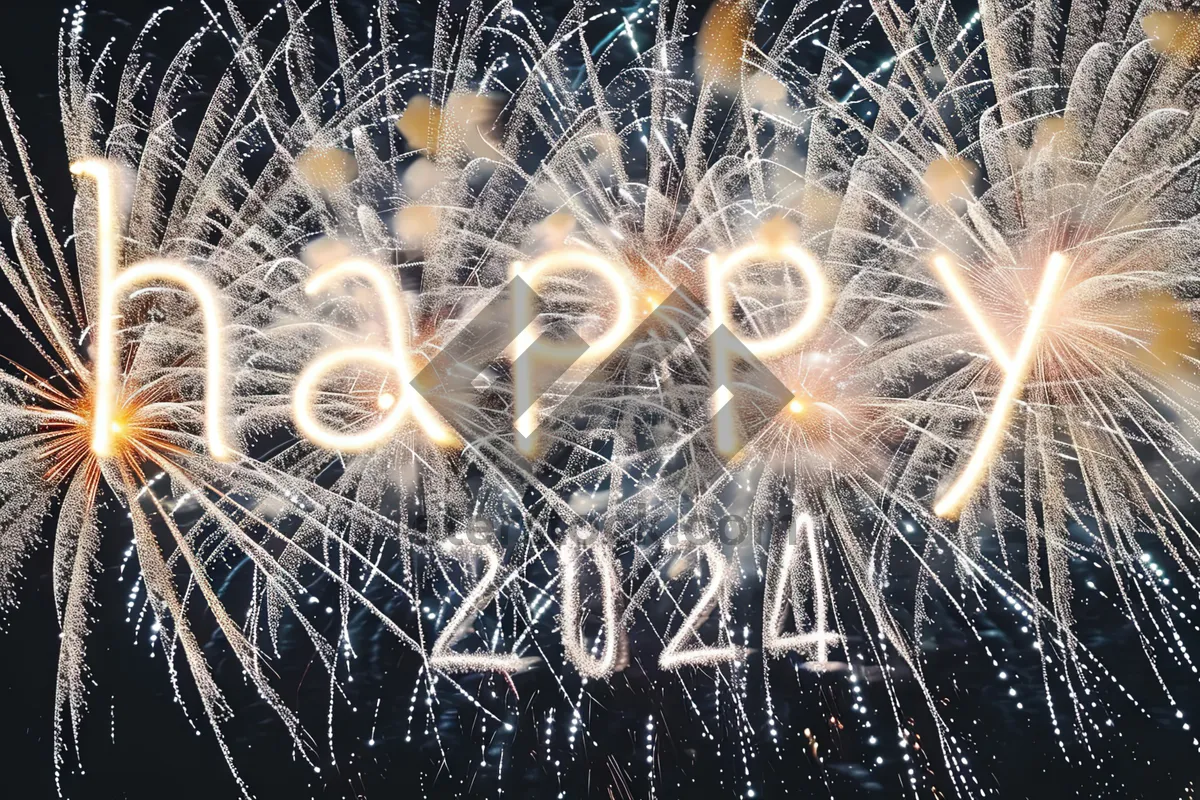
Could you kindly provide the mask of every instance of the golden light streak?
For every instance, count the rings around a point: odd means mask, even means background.
[[[951,518],[956,516],[981,481],[998,448],[1009,417],[1027,376],[1044,322],[1060,285],[1066,261],[1061,253],[1055,252],[1049,256],[1028,321],[1017,350],[996,398],[982,434],[974,449],[966,467],[941,498],[935,503],[934,512],[939,516]]]
[[[960,307],[968,321],[977,332],[994,359],[1007,371],[1011,371],[1013,366],[1012,360],[1004,344],[994,332],[991,326],[975,304],[973,297],[959,278],[958,274],[945,256],[939,254],[933,258],[933,268],[948,294]]]
[[[206,438],[211,457],[219,460],[228,459],[231,454],[223,436],[226,379],[224,375],[222,323],[217,296],[207,281],[194,271],[176,262],[161,260],[143,261],[118,273],[119,249],[112,168],[104,160],[93,159],[72,163],[71,174],[91,177],[97,188],[97,242],[98,300],[95,341],[96,345],[91,428],[91,447],[98,457],[112,456],[114,438],[123,430],[114,416],[117,387],[117,334],[116,327],[117,305],[124,292],[138,285],[160,281],[175,283],[190,291],[200,307],[204,328],[206,355],[205,397]]]
[[[530,263],[514,262],[511,268],[511,277],[522,277],[535,292],[541,278],[548,272],[576,269],[584,269],[597,275],[607,282],[617,303],[616,317],[603,336],[591,343],[587,351],[579,359],[579,363],[587,363],[604,358],[622,343],[635,326],[635,285],[632,277],[627,271],[594,252],[578,249],[562,249],[547,254]],[[533,364],[517,362],[514,371],[514,401],[518,407],[528,407],[514,422],[515,429],[524,437],[531,437],[537,427],[539,408],[533,393]],[[515,360],[536,341],[538,335],[534,321],[534,310],[518,300],[514,305],[515,325],[522,330],[514,342],[512,356]],[[534,446],[532,438],[527,440],[524,450],[532,450]]]
[[[368,282],[383,311],[389,349],[358,346],[335,349],[315,359],[300,375],[293,396],[293,413],[298,429],[309,440],[326,449],[360,453],[378,446],[394,434],[406,413],[411,410],[418,424],[429,439],[440,444],[452,444],[456,439],[410,384],[414,372],[407,353],[406,309],[395,280],[376,264],[362,259],[349,259],[320,270],[311,277],[305,287],[306,294],[313,295],[325,290],[334,282],[357,278]],[[338,367],[355,363],[373,365],[395,374],[399,385],[399,398],[389,392],[380,392],[376,402],[379,409],[387,412],[385,417],[369,429],[355,433],[345,433],[332,430],[319,421],[313,413],[314,395],[325,377]]]

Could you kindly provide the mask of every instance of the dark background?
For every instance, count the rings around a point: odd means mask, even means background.
[[[239,675],[215,647],[212,656],[238,714],[226,727],[237,765],[254,795],[262,798],[455,796],[600,797],[743,797],[743,736],[729,724],[715,726],[716,740],[701,737],[688,696],[641,661],[596,695],[604,702],[591,719],[591,743],[572,758],[560,729],[555,735],[554,768],[542,748],[546,716],[553,707],[557,729],[566,725],[569,707],[546,672],[517,679],[521,712],[514,732],[480,734],[473,709],[450,698],[439,717],[440,748],[418,723],[411,743],[404,740],[415,675],[412,660],[381,642],[363,647],[364,677],[349,698],[357,713],[338,707],[336,763],[326,755],[319,776],[293,756],[286,733],[256,698],[238,690]],[[974,638],[950,626],[929,631],[929,683],[948,717],[981,788],[997,797],[1191,797],[1200,758],[1163,698],[1127,619],[1081,609],[1081,626],[1092,631],[1086,642],[1143,705],[1140,712],[1114,690],[1101,700],[1120,722],[1088,747],[1064,730],[1067,752],[1061,751],[1049,717],[1038,661],[1015,615],[982,615],[975,622],[1012,677],[1002,684]],[[65,795],[78,798],[236,798],[240,793],[206,724],[194,717],[200,705],[186,687],[187,715],[176,704],[163,657],[124,615],[136,561],[120,568],[129,537],[111,535],[104,548],[94,632],[90,638],[94,685],[79,753],[86,775],[73,769],[61,779]],[[849,715],[854,698],[844,677],[772,672],[772,692],[783,731],[778,752],[762,728],[748,734],[757,751],[748,764],[757,797],[903,796],[913,762],[902,762],[882,685],[865,689],[878,722],[874,730],[831,730],[827,717]],[[43,547],[28,566],[21,605],[0,622],[0,797],[49,798],[57,794],[51,738],[58,631],[51,590],[49,549]],[[45,189],[65,232],[72,194],[59,122],[56,45],[62,9],[4,2],[0,39],[0,67]],[[122,53],[158,4],[130,0],[96,0],[88,14],[88,34],[96,43],[116,35],[116,53]],[[325,717],[329,686],[307,678],[306,654],[296,653],[297,669],[281,677],[285,699],[295,702],[319,750],[328,753]],[[901,677],[899,699],[915,728],[932,732],[917,687]],[[936,758],[921,783],[922,797],[957,795]],[[185,1],[171,25],[190,33],[203,18],[198,4]],[[656,719],[655,781],[649,781],[644,746],[645,722]],[[801,732],[809,727],[831,745],[820,765],[811,758]],[[761,704],[763,669],[753,662],[745,700],[752,709]],[[477,696],[511,691],[499,678],[465,680]],[[1194,679],[1176,671],[1180,704],[1190,710],[1197,698]],[[412,25],[432,31],[433,3],[412,11]],[[1057,696],[1055,709],[1065,730],[1072,711],[1069,700]],[[695,680],[689,684],[702,708],[714,701]],[[252,20],[269,5],[247,2],[240,5]],[[1024,708],[1017,710],[1008,686],[1017,689]],[[865,741],[872,731],[885,743],[880,748]],[[197,63],[201,75],[222,66]],[[494,767],[499,752],[505,753],[502,773]],[[760,610],[748,607],[743,614],[751,622]],[[482,753],[492,766],[478,767]]]

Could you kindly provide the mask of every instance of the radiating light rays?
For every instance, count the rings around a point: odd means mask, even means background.
[[[1066,267],[1066,258],[1056,251],[1049,256],[1024,330],[1015,353],[1005,370],[1004,377],[984,427],[965,467],[936,502],[933,510],[938,516],[948,517],[956,515],[979,484],[1002,441],[1012,409],[1020,393],[1042,338],[1044,324],[1059,291]],[[989,324],[978,311],[955,277],[951,277],[951,285],[959,288],[950,290],[955,297],[965,299],[964,311],[1002,364],[1009,361]],[[952,275],[951,270],[939,268],[939,275]]]
[[[793,482],[800,485],[817,480],[822,482],[848,480],[864,488],[876,482],[886,483],[894,479],[887,470],[889,437],[901,428],[904,413],[917,407],[901,399],[873,395],[862,383],[849,382],[839,389],[837,381],[853,371],[856,362],[851,361],[825,375],[810,374],[806,383],[772,427],[751,447],[757,454],[767,454],[773,469],[790,474]]]
[[[964,27],[954,45],[930,56],[919,44],[942,24],[932,15],[915,8],[889,37],[897,56],[895,75],[937,76],[921,88],[861,81],[862,90],[876,100],[881,123],[895,130],[922,128],[916,139],[887,136],[877,124],[871,157],[847,192],[872,199],[843,212],[840,236],[859,240],[836,259],[857,258],[919,285],[933,269],[935,292],[918,289],[900,302],[926,344],[927,383],[903,417],[915,432],[906,450],[912,474],[924,474],[913,497],[946,517],[927,526],[958,546],[964,586],[976,583],[979,567],[1001,577],[981,602],[1014,610],[1022,625],[1016,638],[1038,651],[1048,709],[1037,719],[1053,728],[1061,753],[1106,763],[1102,731],[1121,723],[1086,699],[1089,692],[1138,708],[1137,692],[1105,694],[1092,679],[1113,669],[1148,670],[1147,691],[1173,703],[1186,674],[1167,677],[1171,634],[1141,639],[1145,660],[1099,658],[1112,625],[1167,631],[1163,612],[1175,590],[1134,575],[1129,566],[1147,537],[1169,551],[1180,571],[1194,572],[1194,531],[1184,498],[1196,496],[1195,478],[1175,468],[1197,455],[1195,365],[1179,366],[1193,336],[1169,334],[1168,352],[1146,357],[1157,326],[1146,296],[1191,297],[1196,216],[1194,140],[1175,148],[1171,109],[1194,108],[1194,99],[1134,66],[1144,59],[1170,74],[1182,74],[1179,57],[1142,34],[1150,15],[1100,15],[1123,42],[1111,48],[1076,18],[1036,22],[1011,35],[1020,12],[990,5]],[[940,192],[922,180],[937,162],[959,164],[952,193]],[[1054,250],[1069,260],[1070,284],[1034,286],[1055,272],[1045,255]],[[1030,353],[1022,350],[1046,292],[1052,295]],[[982,346],[964,351],[956,344],[969,324]],[[1020,76],[1055,76],[1029,93]],[[926,114],[913,108],[943,108],[940,121],[925,128]],[[1028,713],[1030,701],[1011,688],[1014,708]],[[954,581],[947,572],[929,568],[930,580]],[[917,614],[916,625],[937,624],[933,614]],[[1138,100],[1110,102],[1124,89]],[[1037,46],[1066,33],[1065,45]],[[1113,614],[1098,622],[1097,601]],[[1190,326],[1163,320],[1162,326],[1180,331]],[[981,85],[997,97],[973,96]],[[924,326],[954,332],[944,339]],[[981,19],[983,38],[969,29]],[[980,420],[978,434],[963,421]],[[920,509],[911,528],[922,529]]]
[[[76,756],[91,691],[89,636],[101,612],[104,582],[125,579],[146,591],[132,594],[126,615],[136,639],[166,654],[178,703],[192,719],[206,720],[235,783],[250,796],[234,765],[236,753],[222,730],[235,708],[206,652],[214,622],[217,643],[287,730],[299,755],[315,769],[312,742],[299,734],[297,713],[280,699],[277,675],[264,656],[307,641],[335,691],[345,676],[336,649],[349,623],[326,630],[322,610],[300,602],[317,581],[338,595],[344,608],[362,607],[422,661],[425,650],[366,595],[364,583],[382,585],[413,602],[409,589],[380,570],[380,540],[409,547],[407,525],[326,477],[317,458],[295,458],[297,446],[235,455],[230,416],[241,415],[251,442],[289,428],[289,399],[275,370],[303,347],[276,347],[263,333],[292,291],[291,261],[305,235],[288,217],[314,198],[302,175],[290,171],[256,174],[242,158],[263,144],[262,125],[288,127],[277,94],[304,88],[263,71],[256,80],[222,82],[212,108],[257,108],[258,121],[215,114],[191,121],[175,100],[197,87],[185,70],[159,75],[133,51],[114,99],[77,87],[106,85],[103,57],[90,76],[82,38],[72,35],[64,51],[63,123],[69,153],[114,155],[77,158],[78,206],[92,230],[76,230],[63,246],[54,213],[45,205],[12,113],[4,114],[28,185],[21,186],[6,170],[2,212],[14,224],[19,270],[0,257],[2,273],[21,306],[4,318],[30,347],[8,350],[0,387],[6,485],[0,492],[0,595],[16,598],[26,543],[53,536],[54,589],[62,626],[54,714],[54,766],[60,788],[75,778],[68,757],[74,739]],[[229,71],[276,62],[257,49],[262,41],[250,34]],[[349,91],[345,111],[381,117],[382,95]],[[117,163],[129,166],[131,212],[121,221],[116,196]],[[100,543],[131,538],[137,543],[127,551],[119,579]],[[449,495],[436,488],[449,472],[439,462],[426,484],[434,505]],[[199,124],[193,151],[176,138],[174,124]],[[207,37],[189,38],[179,63],[197,56]],[[286,50],[309,34],[295,29],[276,41]],[[67,283],[53,282],[46,252],[56,259]],[[140,315],[120,316],[121,303],[135,297]],[[141,253],[139,263],[123,268],[125,250]],[[95,107],[116,108],[116,129]],[[343,134],[359,120],[328,123]],[[155,107],[171,119],[151,123]],[[378,54],[360,57],[379,66]]]
[[[388,348],[354,347],[339,348],[319,356],[299,375],[292,398],[292,406],[297,426],[306,438],[326,449],[350,452],[358,452],[375,448],[394,435],[406,414],[411,413],[424,433],[436,444],[452,445],[457,439],[410,384],[414,373],[408,346],[408,318],[404,303],[394,279],[373,263],[360,259],[352,259],[324,268],[312,276],[304,287],[310,297],[326,290],[337,281],[358,278],[368,283],[382,310]],[[314,416],[315,396],[322,381],[339,368],[357,363],[373,365],[386,373],[392,372],[398,385],[399,399],[391,392],[380,390],[375,399],[376,406],[385,413],[384,418],[366,430],[354,433],[346,433],[332,430]]]

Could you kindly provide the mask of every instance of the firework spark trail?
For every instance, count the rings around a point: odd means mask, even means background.
[[[744,53],[741,91],[723,107],[713,82],[681,89],[671,81],[679,61],[665,13],[655,44],[638,50],[646,71],[604,80],[603,66],[584,57],[584,78],[548,56],[521,85],[520,99],[483,190],[445,194],[444,207],[471,209],[443,220],[435,263],[453,286],[498,285],[503,263],[528,257],[529,240],[588,247],[627,267],[651,303],[673,285],[697,286],[704,257],[780,233],[757,229],[771,215],[790,218],[794,237],[829,271],[835,300],[819,338],[771,363],[798,395],[777,426],[755,442],[723,487],[667,513],[676,525],[720,517],[748,504],[755,519],[805,510],[824,522],[846,573],[838,581],[862,592],[862,628],[876,628],[919,676],[926,587],[936,585],[972,629],[971,614],[930,561],[940,537],[955,544],[958,580],[975,586],[976,563],[1004,569],[982,557],[982,542],[1024,527],[1031,567],[1022,602],[1036,615],[1037,646],[1062,636],[1065,675],[1080,697],[1086,653],[1074,633],[1065,525],[1070,521],[1086,528],[1118,576],[1139,551],[1134,530],[1139,516],[1189,576],[1193,532],[1171,494],[1194,495],[1190,480],[1175,464],[1194,457],[1190,285],[1188,244],[1194,213],[1184,188],[1195,157],[1190,133],[1152,162],[1146,144],[1189,129],[1191,103],[1177,39],[1195,36],[1190,16],[1157,43],[1141,37],[1156,24],[1152,16],[1122,20],[1126,31],[1097,46],[1096,13],[1070,18],[1068,63],[1089,68],[1080,78],[1053,72],[1054,57],[1001,30],[1002,19],[983,17],[982,35],[1005,49],[994,64],[974,31],[980,14],[961,27],[919,4],[908,19],[891,7],[877,11],[898,55],[869,76],[855,73],[833,35],[824,37],[827,64],[798,86],[775,68],[802,37],[780,36],[774,54]],[[1025,431],[1027,494],[1025,514],[1013,514],[1013,471],[999,453],[956,527],[932,519],[929,509],[974,416],[990,406],[995,366],[987,355],[970,358],[976,337],[935,280],[935,260],[946,253],[965,266],[972,291],[1005,340],[1026,321],[1039,270],[1056,250],[1071,260],[1065,287],[1051,302],[1045,335],[1028,337],[1032,363],[1016,419],[997,430]],[[646,506],[625,502],[623,482],[674,452],[649,450],[621,458],[619,443],[636,431],[629,420],[572,445],[594,454],[598,441],[612,440],[613,456],[598,466],[581,459],[560,491],[586,500],[607,499],[602,526]],[[797,318],[809,293],[786,272],[764,268],[733,289],[747,335],[765,340]],[[919,559],[915,630],[904,631],[880,590],[896,548]],[[1175,629],[1133,585],[1117,580],[1131,616],[1157,631],[1143,640],[1153,668],[1161,633]],[[651,546],[643,579],[630,576],[626,619],[638,613],[668,562]],[[1039,57],[1044,83],[991,106],[987,87],[1024,86],[1017,57]],[[788,184],[786,134],[805,125],[803,180]],[[1065,432],[1088,496],[1068,497],[1059,453]],[[773,80],[788,99],[809,98],[809,110],[790,119],[764,107]],[[821,90],[841,70],[858,80],[849,104]],[[609,295],[563,280],[562,303],[583,292],[601,305]],[[1115,92],[1144,84],[1153,76],[1149,98],[1104,101]],[[1177,311],[1161,326],[1145,319],[1146,302]],[[904,537],[915,521],[928,534],[923,554]],[[1072,713],[1086,744],[1085,709],[1074,699]],[[529,151],[546,153],[531,172],[518,166]],[[649,98],[645,113],[619,102],[633,96]],[[1147,443],[1166,474],[1136,454]],[[1054,14],[1037,18],[1048,29],[1061,23]],[[721,159],[750,151],[756,159]],[[559,57],[567,42],[546,48]],[[543,287],[553,306],[556,286]],[[915,45],[926,34],[932,51]]]
[[[592,249],[628,269],[650,309],[675,284],[705,291],[707,258],[758,237],[795,236],[821,247],[841,203],[830,173],[851,160],[852,150],[823,128],[833,115],[771,113],[737,91],[724,97],[711,86],[676,93],[677,34],[661,16],[656,46],[640,49],[637,72],[618,71],[605,85],[604,65],[584,57],[584,78],[575,81],[565,62],[570,41],[550,42],[519,94],[495,163],[470,161],[461,173],[475,179],[484,168],[487,182],[477,191],[445,179],[426,199],[442,212],[426,266],[454,289],[500,286],[508,263],[529,258],[525,248],[559,244]],[[642,418],[635,414],[589,421],[581,440],[559,419],[554,443],[575,451],[554,491],[576,503],[598,507],[595,524],[635,540],[640,532],[718,518],[751,507],[755,523],[806,507],[838,532],[835,541],[848,552],[849,582],[868,602],[856,605],[865,629],[879,628],[915,669],[919,657],[875,590],[877,553],[858,531],[899,530],[888,508],[892,488],[905,468],[887,432],[924,406],[900,394],[910,387],[894,377],[929,353],[894,317],[887,274],[842,268],[837,276],[838,300],[821,340],[772,362],[779,373],[798,376],[794,388],[804,393],[787,418],[748,453],[728,481],[689,501],[651,478],[628,490],[624,484],[657,474],[680,451],[677,443],[622,453],[622,442],[635,438]],[[671,586],[660,577],[676,560],[653,542],[626,554],[627,596],[623,626],[645,613],[661,648],[681,636],[691,586]],[[806,303],[807,287],[785,270],[755,269],[736,293],[739,311],[754,340],[782,332]],[[585,279],[564,277],[538,287],[548,305],[568,304],[563,313],[574,324],[605,331],[604,320],[613,318],[612,293],[590,288]],[[543,496],[523,522],[529,531],[517,553],[554,548],[556,498]],[[757,92],[818,99],[810,84],[779,78],[766,69]],[[793,24],[764,63],[784,57],[807,32]],[[644,606],[655,593],[662,593],[674,611],[663,624]],[[800,229],[760,232],[761,219],[794,215]],[[831,48],[816,83],[843,68],[842,57]],[[807,181],[785,162],[801,153],[808,146]],[[640,518],[650,505],[632,501],[662,493],[654,499],[659,523]],[[480,67],[447,64],[445,74],[478,74]],[[652,98],[646,111],[620,104],[627,97]],[[545,152],[531,172],[519,166],[529,152]],[[825,135],[815,148],[804,131],[808,125]],[[568,310],[582,296],[587,298],[586,317]],[[747,125],[727,125],[730,108],[740,112]],[[754,147],[759,159],[724,158]],[[730,622],[726,603],[716,612],[723,629]],[[573,385],[569,379],[551,394],[562,399]],[[735,690],[731,696],[742,717],[747,715]],[[872,654],[881,664],[888,658],[875,646]],[[638,387],[631,385],[627,399],[638,400]],[[596,459],[607,443],[614,455]],[[840,488],[848,487],[855,499],[848,503]],[[764,136],[772,153],[760,151]]]

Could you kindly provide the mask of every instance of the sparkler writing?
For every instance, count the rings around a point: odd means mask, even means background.
[[[297,427],[305,437],[324,448],[352,452],[375,448],[394,433],[403,415],[411,411],[430,440],[446,445],[455,437],[419,395],[408,352],[405,304],[393,279],[367,260],[351,259],[316,272],[304,287],[309,296],[328,289],[336,281],[359,277],[370,285],[383,311],[389,348],[350,347],[335,349],[312,362],[298,378],[292,401]],[[735,352],[761,366],[754,357],[778,355],[798,348],[822,321],[829,299],[829,288],[816,262],[801,247],[764,241],[749,245],[721,258],[712,255],[708,262],[709,295],[716,332],[712,341],[713,426],[716,449],[724,456],[734,455],[743,443],[736,434],[732,365]],[[155,281],[176,282],[191,291],[202,309],[206,348],[206,426],[210,450],[215,458],[229,458],[230,451],[223,438],[223,349],[220,316],[214,291],[198,273],[168,261],[147,261],[117,272],[119,255],[112,169],[103,161],[92,160],[73,164],[72,173],[92,177],[97,189],[98,260],[100,290],[92,448],[98,456],[108,456],[121,425],[115,414],[115,307],[121,292],[135,285]],[[533,323],[536,295],[530,290],[507,292],[462,342],[473,347],[487,341],[488,347],[455,366],[472,380],[512,341],[513,345],[515,425],[518,449],[529,456],[537,424],[539,388],[534,377],[538,359],[552,358],[559,369],[541,382],[548,385],[576,360],[598,360],[614,352],[633,327],[633,283],[626,272],[599,255],[576,249],[550,253],[527,265],[515,261],[512,274],[536,283],[546,271],[584,268],[605,278],[618,304],[617,316],[600,339],[586,347],[539,342]],[[944,256],[934,257],[933,268],[1005,373],[1005,380],[966,467],[933,508],[940,517],[956,515],[980,481],[997,447],[1037,346],[1044,322],[1061,282],[1065,259],[1056,252],[1049,259],[1016,354],[1011,357]],[[788,330],[774,337],[744,343],[728,332],[729,314],[722,279],[746,263],[781,260],[799,269],[810,289],[804,315]],[[386,417],[364,432],[346,433],[331,430],[312,415],[313,397],[323,376],[338,368],[358,361],[394,372],[399,384],[399,398],[382,391],[377,400]],[[494,334],[511,314],[508,334],[500,348]],[[790,394],[780,406],[798,402]],[[605,369],[597,368],[592,380],[602,377]],[[469,380],[456,384],[459,389],[472,385]]]
[[[123,424],[117,413],[118,398],[116,356],[116,321],[118,300],[126,290],[141,284],[164,281],[178,284],[190,291],[200,306],[204,326],[206,371],[205,381],[206,433],[210,454],[221,461],[232,456],[223,435],[225,396],[223,330],[216,294],[206,280],[197,273],[177,263],[160,260],[143,261],[118,272],[120,254],[113,170],[105,161],[90,160],[72,164],[72,173],[91,177],[96,187],[99,298],[95,326],[96,355],[95,366],[91,448],[100,457],[112,455],[114,437],[121,432]]]

